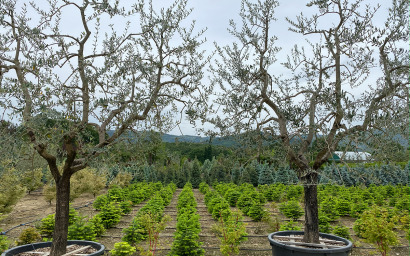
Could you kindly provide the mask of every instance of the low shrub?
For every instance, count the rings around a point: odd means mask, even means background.
[[[278,216],[274,216],[273,218],[268,215],[266,215],[263,219],[264,222],[268,224],[269,228],[269,232],[275,232],[279,231],[280,227],[280,221]]]
[[[287,217],[293,220],[296,220],[301,217],[304,213],[303,209],[302,208],[296,200],[291,200],[280,204],[280,207],[279,208],[280,212]]]
[[[385,198],[381,193],[377,193],[376,195],[375,193],[374,199],[374,203],[379,206],[381,206],[385,205],[386,201],[385,203]]]
[[[199,233],[201,230],[199,220],[199,214],[191,214],[187,211],[185,211],[181,214],[178,214],[177,230],[174,237],[174,241],[172,245],[171,251],[169,255],[173,255],[177,256],[182,255],[194,255],[192,256],[200,255],[204,255],[204,251],[201,247],[201,243],[199,243]]]
[[[319,232],[326,233],[330,233],[332,229],[332,228],[330,224],[331,219],[326,215],[319,212],[319,218],[318,216],[319,226]]]
[[[203,194],[208,194],[206,193],[210,190],[209,185],[205,182],[201,182],[199,185],[199,191]]]
[[[402,198],[397,201],[395,207],[396,208],[401,211],[405,211],[405,210],[409,211],[410,207],[410,203],[409,198],[410,197],[406,196]]]
[[[123,230],[124,236],[123,234],[122,240],[132,245],[135,245],[141,241],[145,240],[148,235],[148,233],[146,230],[143,222],[141,216],[136,216],[133,220],[130,226],[124,229]]]
[[[79,214],[75,209],[70,206],[69,211],[69,225],[70,225],[80,220],[81,218]]]
[[[132,210],[132,205],[133,203],[131,201],[127,200],[123,201],[122,200],[119,204],[119,206],[122,212],[122,214],[129,214]]]
[[[264,209],[262,205],[258,203],[254,203],[249,209],[248,214],[249,218],[250,216],[253,221],[261,221],[267,214],[267,213]]]
[[[28,193],[29,193],[41,187],[43,184],[41,180],[43,176],[43,173],[41,168],[34,168],[36,169],[32,169],[24,171],[21,178],[22,185],[26,188]]]
[[[42,235],[48,238],[51,238],[54,231],[55,221],[55,214],[50,214],[44,218],[40,221],[40,225],[37,227],[40,231],[41,235]],[[80,219],[79,213],[74,209],[75,208],[70,207],[69,212],[69,225],[73,224],[74,223]]]
[[[319,204],[319,208],[320,212],[321,212],[327,216],[333,221],[339,218],[339,213],[336,207],[336,204],[338,200],[335,197],[331,196],[326,196]]]
[[[109,199],[107,195],[99,195],[101,196],[97,196],[95,200],[94,199],[93,207],[98,210],[101,210],[103,206],[104,206],[109,203]]]
[[[283,224],[281,224],[279,231],[298,231],[302,230],[302,227],[297,225],[297,223],[292,220],[291,220],[287,222],[286,222]]]
[[[241,221],[242,217],[241,213],[237,211],[233,211],[225,220],[221,217],[217,225],[213,226],[213,230],[217,230],[216,231],[221,242],[220,250],[223,255],[231,255],[239,253],[239,246],[242,242],[247,240],[246,225]]]
[[[241,195],[241,193],[235,189],[230,189],[225,193],[225,197],[228,202],[230,206],[235,207],[239,198]]]
[[[98,215],[101,219],[104,226],[107,229],[112,227],[120,221],[122,212],[120,208],[117,203],[113,202],[110,202],[101,208],[101,211]]]
[[[303,187],[299,185],[289,185],[288,187],[287,185],[286,198],[289,200],[299,200],[301,197],[303,193]]]
[[[360,215],[366,210],[369,209],[369,206],[364,202],[357,202],[352,205],[351,210],[350,216],[357,218],[361,216]]]
[[[51,183],[48,183],[44,185],[43,190],[43,196],[47,203],[48,202],[51,206],[52,201],[56,199],[56,187],[55,185]]]
[[[335,207],[337,211],[339,216],[349,216],[351,212],[351,205],[350,201],[344,199],[341,199],[337,200]]]
[[[38,228],[39,229],[41,234],[46,237],[52,237],[52,235],[54,231],[55,219],[55,215],[53,214],[51,214],[42,219]]]
[[[128,195],[128,199],[135,205],[136,204],[138,204],[142,202],[146,199],[145,193],[143,191],[136,189],[135,190],[131,190]]]
[[[409,225],[410,221],[410,217],[409,214],[404,214],[404,215],[400,217],[400,229],[404,231],[406,234],[406,239],[409,240],[410,240],[410,229]]]
[[[229,205],[226,200],[222,198],[222,200],[214,205],[213,204],[212,216],[215,220],[219,219],[221,216],[225,219],[227,218],[230,213],[230,209]]]
[[[94,229],[94,224],[91,222],[87,222],[82,219],[83,220],[79,220],[68,227],[68,239],[71,240],[84,240],[95,241],[96,239],[96,233]]]
[[[395,206],[397,202],[397,198],[395,197],[393,197],[389,199],[388,204],[390,207],[395,207]]]
[[[356,236],[358,236],[360,238],[364,238],[364,236],[363,235],[366,229],[363,222],[361,218],[357,219],[354,223],[353,228],[354,233],[355,231]]]
[[[125,190],[117,185],[114,185],[110,187],[111,188],[107,191],[107,195],[109,202],[120,202],[126,200],[127,196],[126,188]]]
[[[98,215],[96,215],[90,219],[89,222],[91,222],[93,224],[93,228],[95,232],[96,236],[96,237],[100,237],[104,234],[106,230],[104,226],[104,224],[100,216]]]
[[[387,209],[376,206],[372,206],[372,207],[364,212],[363,213],[360,218],[355,221],[353,228],[357,236],[364,238],[366,242],[375,244],[377,249],[382,255],[386,255],[389,251],[391,246],[399,244],[398,235],[394,230],[396,227],[396,217],[391,217]]]
[[[336,225],[338,226],[334,226],[333,229],[332,233],[338,236],[349,240],[351,239],[349,231],[349,228],[345,226],[341,225]]]
[[[282,198],[283,194],[283,191],[281,191],[277,189],[272,192],[272,196],[271,197],[274,202],[280,202]]]
[[[267,201],[263,194],[264,193],[261,193],[255,190],[251,191],[250,190],[250,195],[255,201],[260,203],[261,204],[265,204]]]
[[[4,235],[0,235],[0,253],[2,253],[9,248],[10,243],[6,236]],[[1,229],[0,232],[1,234]]]
[[[220,197],[220,196],[217,191],[211,190],[207,190],[209,191],[205,194],[204,201],[207,207],[208,207],[210,202],[216,197]],[[208,210],[209,212],[209,207]]]
[[[171,220],[171,218],[169,215],[165,215],[160,221],[156,221],[156,217],[151,214],[150,212],[139,217],[141,218],[139,219],[145,223],[144,229],[147,231],[147,238],[148,242],[147,243],[149,246],[147,250],[146,250],[141,246],[136,247],[139,249],[141,255],[155,255],[156,250],[160,232],[162,232],[166,227],[167,222]]]
[[[18,245],[23,245],[41,241],[41,235],[37,230],[37,229],[33,227],[29,227],[29,228],[23,230],[20,235],[16,243]],[[1,245],[1,241],[0,243]]]
[[[237,205],[240,210],[241,210],[244,215],[248,215],[248,213],[250,208],[254,203],[254,199],[250,194],[245,192],[246,193],[242,193],[242,194],[239,198],[237,202]]]
[[[210,199],[208,204],[207,205],[208,212],[212,214],[213,210],[215,205],[225,202],[226,202],[227,205],[227,203],[225,199],[220,196],[220,195],[216,193],[212,199]],[[229,203],[228,206],[229,208]]]
[[[136,248],[130,245],[126,242],[119,242],[114,244],[114,249],[111,250],[110,253],[113,256],[129,256],[133,255],[136,251]]]

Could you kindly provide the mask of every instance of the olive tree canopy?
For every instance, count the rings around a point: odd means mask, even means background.
[[[74,173],[86,167],[90,159],[100,154],[106,146],[112,144],[129,128],[154,129],[167,129],[175,119],[174,115],[181,111],[178,107],[191,105],[194,98],[200,97],[200,82],[207,59],[199,48],[203,42],[202,35],[205,30],[196,30],[193,22],[184,28],[191,10],[187,8],[187,0],[177,0],[168,7],[156,11],[151,1],[139,0],[128,6],[121,6],[119,1],[94,0],[74,1],[69,0],[38,2],[0,0],[0,108],[5,109],[3,115],[10,115],[13,121],[18,121],[26,129],[28,137],[35,150],[46,160],[57,186],[57,197],[56,222],[51,255],[62,255],[65,250],[68,224],[68,206],[70,179]],[[114,130],[112,137],[105,134],[109,130]]]
[[[215,45],[218,55],[212,66],[214,93],[213,116],[202,117],[213,124],[223,133],[242,133],[248,130],[257,130],[262,133],[267,133],[281,141],[286,152],[289,163],[297,170],[299,178],[305,189],[305,242],[318,242],[318,220],[316,186],[318,178],[318,171],[336,149],[341,141],[353,141],[357,138],[369,135],[376,131],[382,133],[395,129],[404,133],[408,128],[408,77],[409,63],[407,46],[409,30],[408,23],[408,0],[394,0],[387,18],[381,27],[376,26],[374,16],[379,7],[364,6],[361,0],[350,1],[344,0],[320,0],[308,2],[308,6],[316,9],[316,14],[306,18],[303,14],[287,18],[291,31],[302,34],[307,42],[296,43],[286,60],[278,60],[288,70],[281,75],[276,65],[279,50],[275,41],[288,39],[275,37],[275,8],[279,3],[273,0],[243,1],[240,13],[241,21],[240,26],[231,20],[229,31],[235,40],[231,45],[223,46]],[[309,149],[319,137],[321,142],[316,145],[317,152],[312,164],[307,156]],[[196,118],[201,113],[192,111],[191,118]]]

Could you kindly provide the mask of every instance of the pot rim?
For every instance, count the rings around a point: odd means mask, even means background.
[[[303,235],[305,231],[277,231],[279,232],[275,232],[268,235],[268,239],[272,247],[273,246],[277,246],[285,249],[290,250],[301,252],[305,252],[308,251],[314,253],[333,253],[350,251],[351,250],[353,245],[352,242],[344,238],[335,235],[324,233],[319,233],[319,237],[326,238],[344,242],[347,244],[344,246],[339,248],[323,249],[316,249],[297,247],[289,245],[284,244],[272,238],[275,235]]]
[[[15,254],[10,254],[10,251],[29,249],[33,250],[46,247],[50,247],[51,243],[52,244],[52,240],[47,242],[41,242],[23,245],[14,247],[7,250],[2,253],[1,256],[11,256]],[[84,240],[67,240],[67,245],[75,244],[82,245],[90,245],[95,249],[97,249],[97,251],[93,253],[87,255],[103,255],[100,253],[105,251],[105,246],[102,244],[94,241]],[[20,253],[25,251],[21,251],[17,253]],[[31,250],[26,250],[29,251]]]

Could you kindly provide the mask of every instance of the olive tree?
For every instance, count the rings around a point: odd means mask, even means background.
[[[268,134],[280,141],[286,151],[288,163],[297,171],[299,180],[304,187],[305,226],[304,242],[319,243],[317,187],[318,177],[321,168],[342,141],[348,141],[370,134],[374,131],[385,132],[394,127],[408,127],[408,93],[407,89],[409,64],[408,51],[403,49],[408,39],[408,1],[394,0],[384,26],[379,28],[373,19],[379,7],[361,6],[361,0],[350,1],[342,0],[322,0],[312,1],[307,4],[310,8],[316,8],[317,12],[309,18],[302,14],[294,18],[287,18],[291,31],[301,34],[306,38],[306,43],[296,44],[289,54],[287,60],[281,60],[283,66],[275,66],[279,50],[276,41],[288,39],[275,37],[272,33],[275,27],[275,9],[278,5],[278,1],[270,0],[247,1],[243,0],[240,13],[241,25],[231,21],[229,32],[237,40],[230,45],[222,46],[216,45],[217,56],[211,68],[213,75],[212,82],[216,99],[213,110],[205,119],[211,122],[223,133],[242,133],[249,130],[256,130]],[[312,162],[307,155],[314,142],[320,138],[321,143],[316,144],[316,153]],[[191,118],[197,117],[201,112],[191,111]],[[278,74],[278,70],[286,70],[282,74]]]
[[[131,6],[121,6],[119,1],[112,2],[100,0],[71,1],[67,0],[42,2],[18,3],[13,0],[0,0],[0,46],[1,108],[5,108],[9,118],[23,126],[31,144],[37,152],[47,163],[56,185],[56,202],[55,227],[51,255],[64,255],[67,238],[70,190],[70,180],[73,174],[87,167],[91,160],[102,153],[128,129],[155,129],[163,131],[172,125],[174,115],[184,107],[192,103],[191,94],[198,98],[203,66],[208,62],[200,48],[204,30],[196,30],[193,21],[189,27],[183,27],[191,11],[187,6],[187,0],[177,0],[168,7],[157,10],[151,1],[140,0]],[[86,138],[92,138],[90,128],[97,133],[96,141],[89,143]],[[111,136],[106,135],[109,130],[114,131]]]

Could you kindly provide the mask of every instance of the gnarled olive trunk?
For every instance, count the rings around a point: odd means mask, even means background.
[[[68,234],[69,216],[69,208],[70,186],[70,175],[64,174],[56,181],[56,203],[55,224],[52,244],[50,256],[58,256],[62,255],[66,253],[67,239]]]
[[[317,172],[313,171],[309,171],[305,176],[301,177],[301,181],[304,187],[304,201],[305,215],[304,236],[303,241],[309,243],[319,243],[319,233],[318,210],[317,189],[318,177]]]

